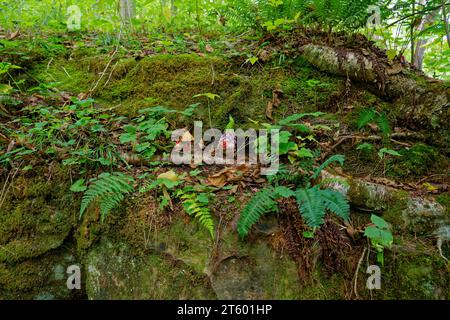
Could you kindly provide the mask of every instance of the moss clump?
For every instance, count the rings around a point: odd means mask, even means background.
[[[48,173],[40,168],[36,168],[34,174],[26,173],[12,181],[11,191],[8,195],[3,207],[0,211],[0,262],[15,263],[30,258],[38,256],[61,245],[68,235],[73,225],[74,200],[67,192],[70,186],[64,181],[68,178],[65,171],[58,167],[53,169],[54,180],[48,182],[43,176]]]
[[[169,255],[162,255],[149,252],[145,255],[136,251],[124,242],[116,241],[112,242],[108,239],[104,239],[90,251],[85,262],[87,270],[87,291],[90,299],[202,299],[211,299],[215,297],[214,293],[209,286],[207,278],[204,274],[198,273],[187,265]]]
[[[385,266],[381,268],[382,282],[382,288],[373,292],[375,298],[382,299],[448,299],[450,298],[448,289],[450,282],[448,270],[445,262],[437,253],[435,249],[429,248],[416,248],[413,252],[385,253]]]
[[[0,299],[62,299],[81,298],[84,293],[79,290],[68,290],[66,286],[66,268],[70,265],[78,263],[68,247],[56,250],[43,255],[37,259],[26,260],[22,262],[13,264],[0,263]]]
[[[410,196],[408,192],[403,190],[399,190],[394,193],[394,199],[396,199],[391,202],[386,210],[383,214],[383,218],[390,223],[394,230],[397,231],[404,230],[407,226],[404,215],[404,211],[407,207]]]
[[[439,156],[439,152],[434,148],[425,144],[417,143],[410,148],[399,150],[403,157],[394,158],[389,165],[389,174],[396,177],[405,177],[412,176],[416,177],[425,175],[437,168],[441,168],[445,166],[442,157]]]
[[[281,105],[275,108],[273,115],[276,120],[292,113],[312,111],[326,107],[335,93],[340,90],[342,80],[323,75],[307,67],[301,68],[300,74],[294,75],[292,70],[267,66],[261,70],[257,69],[247,70],[233,66],[230,62],[222,58],[209,56],[201,57],[195,54],[181,54],[175,55],[161,54],[138,59],[118,55],[111,60],[110,55],[99,55],[84,49],[74,51],[74,58],[69,60],[62,58],[54,60],[49,67],[45,65],[37,66],[31,73],[42,82],[56,81],[61,83],[60,89],[77,93],[86,92],[97,84],[93,97],[101,104],[116,106],[114,111],[121,115],[134,116],[140,109],[160,105],[181,111],[195,103],[200,103],[194,118],[208,123],[208,110],[206,98],[193,96],[203,93],[213,93],[221,96],[210,103],[214,127],[224,127],[228,120],[228,115],[232,115],[239,126],[246,129],[250,124],[249,119],[261,122],[268,121],[265,113],[268,102],[272,99],[272,90],[277,89],[287,90],[281,98]],[[186,125],[186,119],[180,117],[173,119],[178,126]],[[320,78],[319,82],[314,81],[316,76]]]

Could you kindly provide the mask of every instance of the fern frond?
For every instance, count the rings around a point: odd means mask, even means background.
[[[300,189],[296,190],[295,194],[300,213],[305,220],[306,223],[312,228],[318,227],[324,223],[324,217],[327,209],[347,221],[349,217],[349,206],[347,201],[342,194],[336,191],[329,189],[320,190],[318,186],[306,189]]]
[[[119,172],[116,172],[111,174],[107,173],[102,173],[95,179],[93,179],[90,185],[83,195],[79,213],[80,219],[88,207],[93,201],[98,200],[102,222],[108,213],[113,209],[119,205],[124,198],[124,195],[133,191],[133,187],[134,179],[131,177]]]
[[[320,175],[321,171],[334,162],[337,162],[342,166],[344,162],[345,158],[344,156],[339,154],[335,154],[322,163],[319,167],[315,169],[311,178],[314,179],[315,179]]]
[[[347,201],[343,195],[337,191],[329,189],[323,189],[325,190],[320,190],[323,201],[326,209],[334,213],[346,221],[349,217],[350,207]]]
[[[243,237],[247,235],[253,225],[259,220],[262,215],[272,212],[277,212],[278,210],[276,199],[279,198],[279,194],[275,191],[273,187],[269,187],[259,191],[255,195],[248,203],[241,213],[238,223],[237,228],[239,235]]]
[[[391,131],[388,119],[384,113],[383,113],[379,115],[376,120],[377,125],[380,130],[385,137],[389,135]]]
[[[376,112],[372,109],[364,109],[359,113],[357,121],[358,130],[362,128],[374,120],[376,116]]]
[[[325,221],[323,220],[325,213],[325,205],[321,196],[320,191],[317,186],[312,188],[306,189],[300,189],[296,190],[295,194],[296,198],[299,208],[299,210],[306,223],[312,228],[320,226]]]
[[[196,218],[199,222],[210,234],[212,239],[214,239],[214,222],[210,211],[207,205],[207,202],[200,200],[198,195],[194,193],[186,193],[181,196],[183,203],[183,207],[187,214]]]

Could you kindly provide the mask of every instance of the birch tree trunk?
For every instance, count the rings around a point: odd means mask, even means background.
[[[429,41],[429,39],[418,39],[415,45],[414,60],[414,65],[418,70],[422,70],[425,51],[425,47],[424,47]],[[417,32],[420,32],[424,30],[427,26],[429,24],[433,22],[435,18],[439,11],[439,9],[433,11],[424,17],[417,28],[416,29]]]
[[[432,131],[437,129],[450,130],[450,89],[441,81],[427,77],[422,73],[410,69],[397,61],[389,61],[385,54],[374,52],[376,48],[356,48],[334,47],[318,44],[309,43],[300,47],[300,52],[305,59],[314,66],[323,71],[332,74],[349,78],[357,82],[366,84],[369,89],[381,98],[391,102],[398,111],[398,119],[402,120],[406,126],[412,129],[426,129]]]
[[[135,4],[134,0],[119,0],[119,12],[121,20],[123,24],[129,24],[131,21],[135,16]]]

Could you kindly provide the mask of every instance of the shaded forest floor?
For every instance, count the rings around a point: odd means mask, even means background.
[[[435,234],[438,228],[447,228],[450,208],[449,177],[449,132],[444,128],[421,128],[399,116],[391,101],[378,97],[367,85],[319,71],[302,57],[298,47],[307,42],[326,43],[333,47],[343,47],[369,52],[385,62],[386,55],[361,36],[328,35],[297,31],[279,38],[256,39],[250,36],[215,38],[180,35],[141,39],[123,38],[120,42],[106,35],[78,36],[17,37],[0,41],[1,62],[16,65],[21,69],[10,68],[1,81],[8,85],[0,96],[0,223],[0,297],[57,298],[300,298],[448,299],[449,276],[448,263],[441,256],[436,243],[447,238]],[[278,124],[294,114],[302,114],[291,137],[296,146],[282,156],[283,169],[290,175],[305,163],[317,164],[334,154],[343,154],[346,160],[342,168],[330,167],[329,171],[350,181],[352,213],[350,223],[346,224],[330,216],[313,239],[302,236],[307,229],[294,201],[282,201],[279,216],[262,219],[245,241],[237,237],[236,224],[240,213],[253,194],[269,183],[256,166],[176,166],[165,161],[174,144],[170,142],[170,129],[192,128],[194,119],[223,130],[232,116],[236,128],[260,128],[267,124]],[[172,171],[182,179],[174,189],[157,188],[147,193],[134,192],[102,222],[99,210],[92,206],[79,220],[78,211],[85,185],[100,172],[124,172],[133,177],[137,187],[143,187],[161,174]],[[383,281],[391,288],[372,292],[365,288],[365,266],[376,263],[376,253],[363,235],[363,229],[371,222],[369,213],[379,213],[393,226],[394,246],[386,252]],[[192,218],[185,214],[176,190],[188,187],[207,196],[216,226],[213,240]],[[84,280],[87,288],[77,295],[61,288],[58,268],[64,260],[82,263],[88,274]],[[410,199],[416,197],[442,205],[442,211],[424,210],[418,216],[405,214]],[[394,196],[382,197],[352,186],[354,181],[389,187]],[[157,137],[147,142],[139,126],[149,118],[167,125],[152,133]],[[444,256],[450,256],[448,244],[444,240],[440,249]],[[152,284],[161,286],[151,294]],[[374,205],[377,199],[386,203]],[[362,267],[361,257],[367,257]],[[209,100],[210,93],[218,96]]]

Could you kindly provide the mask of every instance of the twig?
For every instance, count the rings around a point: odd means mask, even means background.
[[[111,78],[113,73],[119,62],[118,60],[115,65],[113,67],[111,71],[107,80],[103,86],[103,88],[106,87],[106,86],[109,82]]]
[[[7,182],[8,184],[8,179],[10,176],[10,171],[8,174],[7,180],[6,180],[1,193],[0,196],[0,208],[2,207],[5,200],[8,192],[12,184],[12,182],[19,170],[22,163],[20,163],[20,164],[15,171],[14,174],[11,175],[11,180],[7,188],[6,189]]]
[[[214,68],[212,62],[211,64],[212,78],[211,85],[214,85],[215,75],[215,73]]]
[[[421,183],[426,181],[431,178],[439,176],[446,176],[446,174],[435,174],[428,176],[418,181],[416,184],[417,185],[421,184]]]
[[[69,78],[72,78],[65,68],[62,66],[63,71],[64,71]]]
[[[49,61],[46,68],[46,70],[47,72],[49,68],[51,63],[52,63],[53,59],[53,56]]]
[[[354,282],[354,292],[357,299],[359,299],[359,296],[357,290],[358,275],[360,267],[362,263],[364,256],[366,252],[367,248],[365,247],[359,260],[354,277],[355,281]]]
[[[116,49],[111,56],[111,58],[107,64],[105,68],[101,73],[100,77],[99,78],[93,87],[89,90],[88,94],[88,98],[93,93],[102,79],[110,65],[117,51],[117,49]]]
[[[121,33],[119,33],[118,41],[115,49],[111,56],[111,57],[102,73],[101,74],[99,78],[93,87],[93,88],[90,89],[87,96],[90,97],[95,90],[106,73],[106,72],[114,58],[115,54],[119,51],[118,50],[120,43]]]

